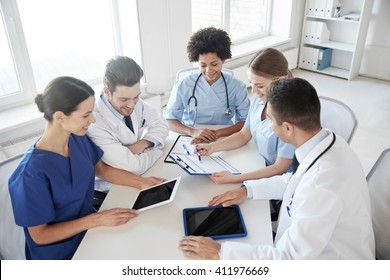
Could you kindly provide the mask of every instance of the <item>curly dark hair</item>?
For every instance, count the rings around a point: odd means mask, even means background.
[[[222,60],[228,59],[232,57],[231,50],[230,51],[231,42],[230,38],[227,32],[221,29],[213,27],[199,29],[191,36],[187,46],[187,51],[188,57],[190,62],[198,62],[200,54],[212,53],[216,53],[218,57]]]

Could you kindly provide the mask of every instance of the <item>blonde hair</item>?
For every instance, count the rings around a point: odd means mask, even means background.
[[[255,55],[249,63],[248,68],[253,74],[274,80],[283,77],[291,77],[293,76],[291,72],[288,68],[288,64],[287,60],[283,54],[279,51],[275,49],[271,48],[266,48]]]

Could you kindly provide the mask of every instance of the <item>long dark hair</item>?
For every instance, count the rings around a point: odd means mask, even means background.
[[[66,76],[62,76],[52,79],[48,84],[44,90],[43,94],[38,94],[35,99],[35,103],[36,103],[40,112],[44,113],[44,118],[51,122],[53,119],[53,114],[57,111],[61,111],[66,115],[70,115],[73,111],[77,110],[78,105],[85,100],[91,96],[94,96],[94,92],[92,88],[85,82],[75,78]]]

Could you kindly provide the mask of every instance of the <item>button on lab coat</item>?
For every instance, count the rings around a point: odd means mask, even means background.
[[[158,111],[142,100],[140,99],[137,103],[131,117],[134,129],[134,133],[127,127],[123,120],[116,117],[105,104],[100,97],[93,112],[97,121],[89,126],[88,133],[90,137],[104,152],[102,160],[109,165],[118,168],[126,170],[135,174],[140,175],[150,168],[163,153],[162,149],[169,132],[169,129],[165,120]],[[154,146],[146,149],[144,152],[138,155],[134,154],[128,149],[127,145],[134,144],[140,139],[144,139],[153,142]]]

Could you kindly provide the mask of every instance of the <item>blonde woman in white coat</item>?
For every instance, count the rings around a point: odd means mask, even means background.
[[[227,206],[241,203],[248,199],[283,199],[277,232],[274,245],[253,245],[235,242],[227,242],[220,244],[209,238],[194,236],[185,237],[179,245],[187,256],[206,259],[369,259],[374,259],[374,238],[371,217],[370,203],[367,183],[359,160],[347,143],[327,129],[320,128],[320,104],[316,91],[306,80],[295,78],[272,82],[268,98],[269,107],[267,112],[272,122],[273,131],[284,141],[297,147],[295,155],[300,164],[296,172],[254,181],[245,181],[243,187],[215,197],[210,201],[210,205],[220,205]]]
[[[98,99],[94,111],[94,115],[97,121],[89,128],[88,135],[104,152],[102,160],[108,165],[131,172],[137,175],[141,175],[151,167],[162,154],[162,149],[169,132],[166,121],[162,117],[161,113],[140,99],[140,80],[143,75],[143,71],[135,61],[127,57],[119,56],[107,62],[104,80],[104,86],[103,91]],[[131,117],[130,123],[132,127],[128,127],[125,121],[125,117]]]

